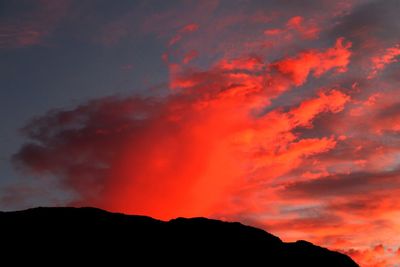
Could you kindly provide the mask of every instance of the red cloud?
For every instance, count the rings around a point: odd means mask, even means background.
[[[146,214],[161,218],[170,218],[178,215],[189,216],[213,214],[221,202],[229,201],[231,195],[249,174],[261,178],[260,171],[270,168],[271,172],[266,179],[273,179],[290,171],[300,165],[303,159],[332,149],[337,144],[333,136],[317,138],[301,138],[294,135],[293,130],[302,127],[310,127],[314,118],[325,112],[339,112],[349,100],[348,96],[336,90],[320,92],[317,97],[308,99],[286,112],[277,110],[257,115],[258,109],[268,104],[268,99],[277,96],[276,91],[271,95],[264,79],[287,79],[286,91],[295,85],[300,85],[292,75],[279,69],[269,73],[264,73],[294,59],[282,59],[265,68],[260,60],[255,58],[232,59],[223,60],[207,71],[179,71],[171,86],[180,89],[165,98],[154,99],[134,98],[121,99],[109,98],[96,100],[69,111],[54,111],[34,121],[23,130],[35,142],[25,145],[15,157],[15,161],[38,173],[55,175],[64,177],[64,184],[75,189],[82,197],[75,202],[85,205],[89,204],[125,212]],[[331,68],[345,67],[347,61],[336,61],[337,55],[349,48],[338,41],[335,47],[321,52],[305,52],[295,57],[296,63],[306,59],[305,54],[313,55],[325,65],[309,67],[318,77]],[[293,64],[291,71],[298,73]]]
[[[173,46],[174,45],[181,40],[183,36],[189,33],[197,31],[199,29],[199,25],[192,23],[193,24],[189,24],[180,29],[176,35],[171,38],[169,42],[169,46]]]
[[[286,28],[277,28],[267,29],[263,31],[266,36],[280,36],[287,40],[293,40],[295,35],[299,35],[303,39],[317,39],[320,29],[312,19],[305,21],[303,17],[299,16],[294,16],[288,20],[286,24]]]
[[[350,100],[349,96],[346,95],[337,90],[333,90],[328,93],[322,93],[324,92],[319,93],[319,97],[315,99],[307,100],[301,103],[301,105],[296,109],[292,111],[294,119],[298,125],[302,125],[306,126],[311,125],[311,120],[315,115],[320,113],[324,111],[329,111],[335,113],[339,112],[343,110],[344,104]]]
[[[349,49],[351,46],[351,42],[346,42],[341,38],[336,41],[335,47],[327,49],[326,51],[320,52],[312,51],[304,52],[293,58],[290,58],[276,62],[273,66],[275,68],[280,72],[284,74],[290,75],[291,79],[293,80],[294,84],[298,86],[304,83],[307,77],[311,72],[317,77],[330,70],[335,69],[339,72],[345,72],[351,55]]]
[[[382,70],[385,66],[394,62],[397,62],[396,58],[400,55],[400,45],[395,45],[397,46],[391,47],[386,49],[384,54],[378,56],[374,56],[371,60],[373,65],[372,69],[368,77],[370,79],[374,78],[377,75],[378,71]]]
[[[193,32],[198,30],[199,29],[199,25],[194,23],[190,23],[192,24],[189,24],[182,28],[180,32],[183,33]]]
[[[183,59],[183,64],[187,64],[194,59],[198,57],[198,52],[196,50],[192,50],[185,54],[185,55]]]
[[[261,70],[264,65],[261,59],[256,57],[250,57],[248,58],[239,58],[230,60],[224,59],[220,61],[217,65],[217,67],[227,71],[238,70],[246,70],[250,71]]]
[[[283,30],[279,29],[268,29],[264,31],[264,34],[274,36],[274,35],[278,35],[284,32]]]
[[[308,12],[308,5],[287,1],[284,9],[273,13],[261,12],[249,17],[245,10],[223,11],[216,0],[193,6],[193,11],[182,14],[169,10],[148,16],[141,25],[146,34],[154,33],[160,39],[172,37],[163,58],[169,70],[169,93],[163,97],[100,98],[69,110],[54,110],[36,119],[23,130],[31,141],[23,146],[13,159],[17,166],[56,181],[64,188],[75,190],[78,196],[69,205],[94,205],[112,210],[150,215],[160,218],[180,216],[207,216],[239,220],[261,226],[289,240],[306,239],[334,249],[344,249],[364,266],[389,266],[399,261],[396,252],[399,240],[394,234],[399,227],[398,214],[399,175],[398,164],[400,145],[398,138],[399,126],[398,76],[385,79],[366,79],[365,60],[372,65],[367,67],[373,78],[398,57],[397,37],[391,37],[395,23],[387,23],[386,16],[397,16],[395,1],[390,0],[361,5],[351,12],[349,1],[320,1],[319,6],[327,12]],[[102,41],[111,44],[132,35],[130,12],[107,26]],[[11,190],[0,201],[17,202],[12,194],[35,195],[43,192],[20,187],[24,190]],[[333,47],[321,48],[335,40]],[[373,51],[383,51],[380,56]]]
[[[174,89],[183,88],[196,88],[197,91],[201,87],[213,94],[220,91],[220,96],[246,95],[274,97],[288,90],[292,87],[304,84],[308,76],[312,73],[316,78],[330,70],[334,69],[338,72],[344,72],[348,64],[351,53],[350,49],[351,43],[345,41],[340,37],[336,42],[335,46],[322,51],[311,50],[300,53],[297,56],[276,61],[269,65],[265,64],[259,59],[255,57],[236,59],[226,59],[219,61],[213,69],[207,72],[197,71],[188,71],[175,63],[170,63],[170,87]],[[264,103],[269,98],[264,98]],[[261,70],[266,68],[266,72]]]
[[[290,19],[287,23],[288,30],[289,29],[294,29],[300,32],[301,35],[306,39],[312,39],[316,38],[320,30],[319,29],[313,22],[308,22],[306,25],[304,22],[304,18],[300,16],[295,16]]]

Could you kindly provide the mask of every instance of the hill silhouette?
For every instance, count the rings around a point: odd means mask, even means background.
[[[21,257],[13,257],[15,262],[28,260],[22,256],[30,254],[29,262],[47,263],[54,258],[54,265],[69,262],[75,265],[79,262],[89,262],[93,265],[112,261],[113,265],[150,266],[154,264],[161,265],[180,265],[191,266],[199,264],[215,265],[219,264],[228,265],[241,263],[246,266],[354,267],[358,266],[351,258],[343,254],[319,247],[305,241],[299,241],[292,243],[284,243],[277,237],[259,229],[234,222],[225,222],[203,218],[178,218],[165,222],[148,217],[107,212],[96,208],[35,208],[22,211],[8,212],[0,212],[0,228],[2,233],[1,240],[4,248],[2,252],[3,258],[11,253],[21,255]]]

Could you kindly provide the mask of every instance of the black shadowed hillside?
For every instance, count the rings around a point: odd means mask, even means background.
[[[115,264],[119,262],[127,266],[147,266],[157,263],[163,265],[182,265],[191,266],[201,263],[213,266],[217,263],[229,264],[244,263],[244,266],[262,266],[347,267],[359,266],[348,256],[319,247],[305,241],[300,241],[293,243],[284,243],[278,238],[262,230],[240,224],[202,218],[196,218],[188,219],[180,218],[165,222],[142,216],[133,216],[107,212],[102,210],[91,208],[36,208],[23,211],[11,212],[0,212],[1,241],[3,245],[2,254],[18,252],[18,255],[35,255],[34,261],[49,260],[46,255],[50,255],[56,259],[55,266],[66,260],[70,262],[84,260],[89,261],[93,264],[103,264],[105,260],[113,259]],[[19,257],[14,257],[17,262]]]

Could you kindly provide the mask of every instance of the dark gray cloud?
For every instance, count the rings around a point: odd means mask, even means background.
[[[110,166],[129,140],[139,138],[141,133],[138,129],[146,128],[145,123],[146,116],[156,117],[159,110],[151,99],[129,98],[120,99],[113,97],[94,100],[79,106],[72,110],[52,110],[43,116],[35,118],[21,130],[23,134],[32,140],[25,144],[21,148],[13,157],[13,162],[18,168],[42,177],[56,176],[59,183],[59,187],[68,189],[72,188],[81,195],[82,199],[93,205],[97,203],[94,199],[99,199],[98,195],[103,189],[104,181],[109,173]]]
[[[400,114],[400,102],[398,103],[392,104],[389,106],[385,107],[381,110],[380,111],[377,116],[377,119],[384,119],[392,117],[399,116]]]
[[[342,196],[353,196],[365,194],[374,191],[389,190],[400,186],[400,170],[372,173],[364,172],[355,172],[347,174],[339,174],[307,181],[296,182],[288,183],[280,193],[287,197],[297,197],[318,198]]]
[[[3,4],[3,7],[0,6],[2,13],[0,16],[0,49],[5,48],[17,48],[30,46],[45,43],[45,37],[54,31],[60,21],[66,14],[68,10],[70,2],[69,0],[52,1],[44,0],[38,1],[25,1],[11,2],[7,5]]]
[[[391,43],[399,41],[399,37],[396,33],[400,32],[400,18],[398,15],[400,12],[400,6],[398,0],[377,0],[375,1],[368,1],[363,4],[361,4],[352,10],[352,12],[342,18],[339,18],[338,25],[331,30],[330,34],[334,36],[343,36],[352,40],[355,48],[368,48],[375,49],[381,44],[376,42]]]

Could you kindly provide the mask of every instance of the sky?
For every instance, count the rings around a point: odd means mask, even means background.
[[[202,1],[122,0],[30,0],[10,1],[0,0],[0,7],[0,161],[0,210],[13,210],[41,206],[94,206],[111,211],[146,215],[165,220],[181,216],[189,217],[202,216],[240,222],[262,228],[287,241],[302,239],[348,254],[363,267],[397,267],[400,260],[400,116],[400,64],[400,7],[397,0],[263,0],[206,0]]]

